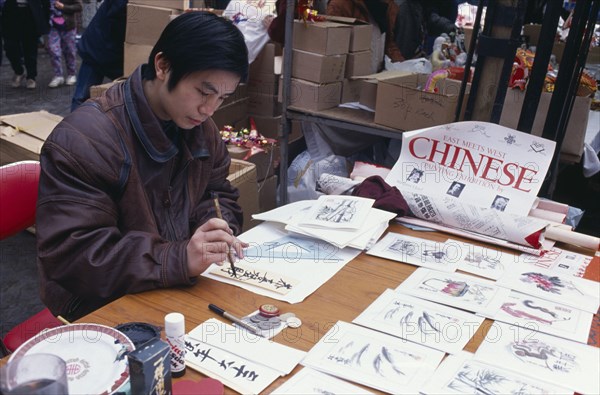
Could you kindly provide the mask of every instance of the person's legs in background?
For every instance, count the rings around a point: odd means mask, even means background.
[[[61,32],[61,36],[62,52],[64,55],[67,72],[67,76],[65,81],[66,85],[74,85],[77,79],[76,76],[77,72],[76,67],[76,55],[77,57],[76,41],[77,29],[73,29]]]
[[[72,100],[71,111],[73,111],[90,97],[90,86],[101,84],[104,79],[104,75],[96,70],[90,65],[83,60],[80,66],[74,93]]]
[[[25,76],[25,71],[23,65],[23,56],[21,43],[18,36],[18,32],[6,29],[3,29],[4,39],[4,44],[6,55],[9,61],[14,74],[12,82],[12,87],[19,87]]]
[[[62,65],[61,32],[60,32],[55,28],[51,28],[48,37],[47,48],[49,55],[54,74],[54,76],[48,85],[48,87],[53,88],[60,86],[64,83],[64,79]]]

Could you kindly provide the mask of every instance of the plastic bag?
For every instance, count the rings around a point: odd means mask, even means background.
[[[307,150],[296,157],[288,169],[288,180],[287,184],[288,192],[288,203],[304,200],[311,200],[318,199],[323,193],[317,191],[317,182],[322,174],[325,173],[342,177],[348,177],[348,169],[346,160],[344,157],[332,155],[317,161],[313,161]]]
[[[249,63],[252,63],[269,40],[265,18],[272,16],[274,9],[270,2],[262,0],[231,0],[222,15],[231,20],[243,34],[248,51]]]
[[[430,74],[432,71],[432,65],[430,61],[425,58],[419,58],[406,60],[402,62],[392,62],[390,58],[386,54],[385,59],[385,70],[403,71],[420,73],[425,74]]]

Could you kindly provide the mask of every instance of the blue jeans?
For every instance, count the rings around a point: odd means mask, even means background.
[[[83,61],[79,69],[75,89],[72,100],[71,111],[73,111],[90,97],[90,87],[92,86],[101,84],[105,77],[103,73],[97,70],[89,64]]]

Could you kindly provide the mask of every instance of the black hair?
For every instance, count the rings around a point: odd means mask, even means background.
[[[149,55],[148,64],[144,67],[143,76],[144,80],[153,80],[157,77],[154,62],[157,53],[162,52],[169,65],[171,73],[167,86],[169,91],[173,89],[181,79],[194,72],[206,70],[222,70],[231,72],[240,76],[240,81],[245,83],[248,73],[248,51],[242,33],[229,21],[210,12],[198,11],[184,13],[173,20],[167,25]]]

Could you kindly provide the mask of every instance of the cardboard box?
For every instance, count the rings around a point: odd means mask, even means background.
[[[128,4],[133,4],[149,6],[166,8],[170,8],[178,10],[185,10],[189,8],[202,8],[206,7],[204,0],[130,0]]]
[[[249,74],[251,79],[253,74],[259,74],[263,73],[268,74],[274,74],[278,75],[281,74],[281,64],[282,48],[280,44],[275,42],[268,42],[261,51],[249,67]]]
[[[354,80],[344,79],[342,84],[342,88],[341,103],[359,102],[360,96],[360,91],[362,84],[362,80]]]
[[[344,54],[348,52],[352,28],[348,25],[328,21],[311,23],[306,23],[296,20],[293,27],[293,48],[296,49],[325,55]]]
[[[352,28],[349,46],[349,52],[358,52],[368,50],[371,48],[372,42],[372,26],[367,22],[354,18],[335,16],[326,16],[327,19],[334,22],[350,25]]]
[[[139,65],[147,63],[148,59],[154,45],[148,45],[134,44],[126,42],[124,44],[124,76],[128,76],[132,74]]]
[[[438,93],[426,92],[422,90],[429,76],[428,74],[412,74],[406,76],[380,80],[378,84],[374,122],[379,124],[406,131],[441,125],[454,122],[456,106],[460,90],[461,81],[446,79],[437,82]],[[469,85],[465,94],[465,103],[468,98]]]
[[[247,99],[248,97],[248,85],[244,83],[239,83],[234,92],[223,101],[220,107],[226,106],[231,104],[240,100]]]
[[[94,98],[99,97],[111,87],[120,82],[121,82],[125,80],[124,78],[119,78],[119,79],[104,84],[92,86],[90,88],[90,98]]]
[[[171,361],[171,349],[168,343],[159,338],[155,338],[143,344],[138,348],[128,353],[127,356],[129,366],[131,393],[138,394],[170,394],[172,389],[171,369],[170,365]]]
[[[323,55],[294,49],[292,57],[292,77],[318,83],[326,83],[338,81],[342,81],[344,77],[346,66],[347,54],[335,55]]]
[[[376,106],[377,95],[378,81],[375,79],[363,79],[365,80],[360,80],[361,84],[360,85],[360,92],[359,103],[371,109],[375,110]]]
[[[259,208],[260,212],[263,212],[271,210],[277,207],[277,188],[278,176],[274,175],[263,180],[258,182],[259,194]]]
[[[39,112],[24,113],[0,116],[0,165],[26,160],[33,160],[38,161],[42,146],[49,135],[58,123],[62,121],[62,117],[45,111],[37,111]]]
[[[232,159],[229,171],[229,175],[227,178],[233,186],[239,190],[240,195],[238,202],[243,211],[243,219],[244,223],[242,229],[245,231],[255,226],[258,222],[253,222],[251,216],[259,212],[258,193],[258,189],[256,175],[256,165],[242,160]]]
[[[258,132],[265,137],[269,138],[278,139],[282,129],[282,116],[263,116],[251,115],[255,123]]]
[[[127,4],[127,20],[125,41],[131,44],[137,44],[154,46],[167,24],[171,21],[171,17],[180,13],[180,11],[169,8],[163,8],[132,4]]]
[[[584,148],[584,140],[586,132],[592,98],[577,96],[575,100],[569,120],[565,137],[561,149],[561,156],[570,161],[579,162],[582,156]],[[520,116],[525,95],[525,92],[517,89],[507,91],[500,120],[500,125],[516,129]],[[547,92],[543,92],[540,99],[532,128],[531,133],[537,136],[542,136],[544,126],[551,100],[552,94]]]
[[[246,118],[248,114],[248,106],[249,98],[244,98],[242,99],[227,105],[219,107],[212,116],[212,118],[218,128],[221,129],[226,125],[234,125],[239,121]]]
[[[278,97],[276,95],[256,93],[252,92],[249,95],[248,109],[248,113],[253,115],[272,116],[276,116],[281,115],[282,109],[281,103],[278,101]]]
[[[256,177],[259,182],[269,177],[274,175],[274,169],[278,166],[280,155],[279,146],[275,144],[267,150],[262,152],[258,152],[250,156],[247,156],[251,149],[228,144],[227,148],[230,155],[233,159],[243,160],[256,165]]]
[[[313,82],[292,78],[290,89],[290,105],[299,108],[311,111],[318,111],[338,106],[340,104],[342,87],[342,82],[335,82],[324,84],[313,83]],[[279,101],[282,101],[282,83],[280,80]]]
[[[349,78],[357,76],[363,76],[368,75],[373,73],[372,66],[372,53],[369,49],[368,51],[364,51],[352,53],[349,53],[347,58],[346,65],[345,77]]]
[[[279,83],[280,76],[275,74],[263,73],[256,73],[250,75],[248,82],[248,93],[256,93],[268,95],[277,95]]]
[[[539,37],[541,30],[541,24],[528,24],[523,26],[523,34],[530,46],[538,46]],[[600,64],[600,47],[591,47],[588,51],[586,63],[593,64]],[[552,54],[556,55],[556,60],[560,63],[562,59],[565,47],[565,42],[559,41],[555,41],[553,45]]]

